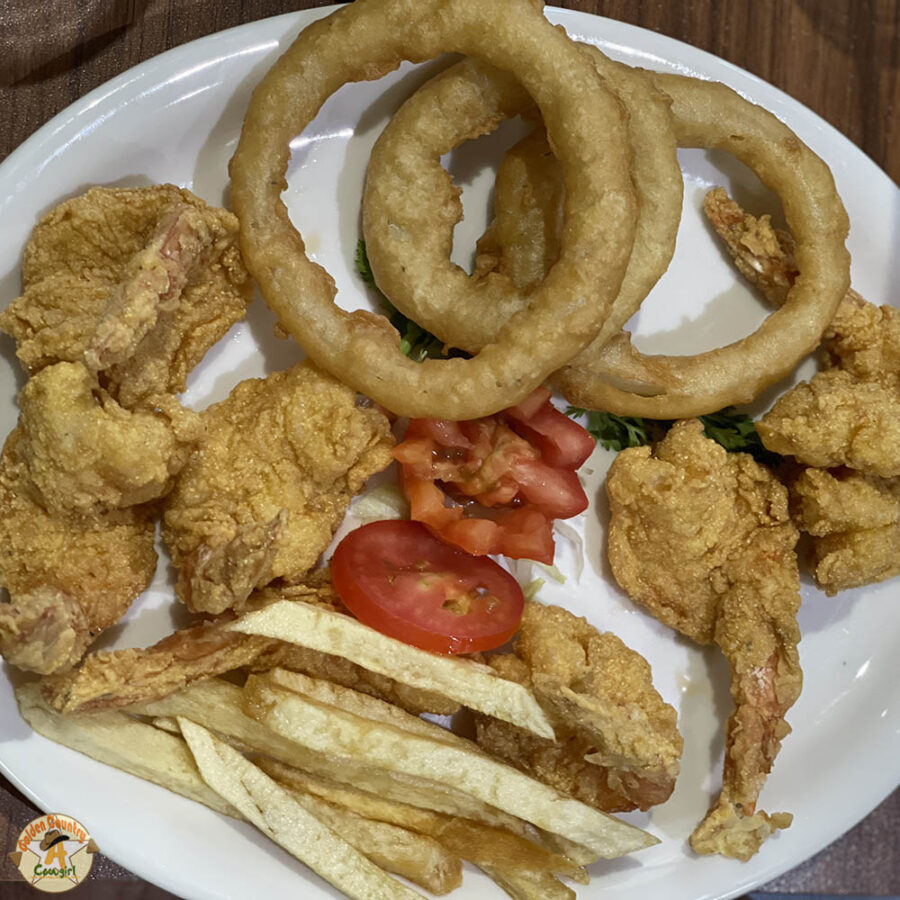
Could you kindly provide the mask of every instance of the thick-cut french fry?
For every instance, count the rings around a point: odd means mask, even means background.
[[[476,752],[483,752],[475,744],[432,722],[419,718],[392,704],[377,698],[325,680],[283,669],[274,669],[264,674],[267,681],[274,686],[296,692],[318,703],[336,707],[354,715],[393,726],[409,732],[443,742],[467,747]]]
[[[112,711],[63,715],[53,711],[43,696],[38,683],[27,683],[16,688],[16,695],[21,715],[36,732],[55,742],[71,748],[90,757],[206,805],[219,812],[239,817],[238,812],[205,784],[199,773],[189,750],[182,739],[136,720],[122,712]]]
[[[363,816],[345,805],[304,790],[300,786],[275,777],[265,764],[279,766],[288,772],[300,772],[294,768],[272,760],[257,758],[254,764],[288,790],[297,801],[317,819],[386,871],[402,876],[435,894],[444,895],[462,884],[462,866],[460,857],[429,836],[400,826]],[[153,720],[154,726],[182,735],[177,717],[159,717]],[[229,744],[239,750],[243,749],[230,740]]]
[[[454,789],[419,778],[401,775],[321,753],[313,752],[277,734],[244,713],[241,689],[220,679],[211,679],[192,685],[178,693],[157,701],[130,707],[128,712],[155,717],[185,716],[226,739],[243,751],[262,753],[288,764],[333,780],[354,785],[378,795],[425,808],[474,819],[519,833],[525,833],[528,827],[520,820]],[[593,861],[579,856],[579,848],[573,848],[572,858],[581,863]]]
[[[202,776],[209,786],[236,808],[261,831],[349,897],[361,900],[411,900],[423,896],[390,876],[312,815],[285,790],[278,785],[229,745],[189,719],[178,717],[180,727]]]
[[[482,866],[483,871],[514,900],[574,900],[576,893],[550,873],[519,870],[512,866],[504,867]]]
[[[404,877],[437,895],[447,894],[462,884],[462,863],[460,857],[454,855],[431,837],[391,824],[368,819],[340,806],[283,784],[304,808],[376,864],[387,871]]]
[[[488,866],[516,868],[561,874],[586,883],[587,877],[583,869],[564,856],[550,852],[521,836],[468,819],[438,813],[376,796],[358,789],[306,773],[273,760],[261,759],[257,763],[262,770],[283,785],[310,793],[351,810],[365,818],[388,823],[429,835],[457,855],[482,867]]]
[[[481,753],[422,736],[311,701],[297,693],[273,686],[263,675],[250,676],[245,687],[245,711],[279,734],[315,751],[421,778],[462,791],[511,815],[582,845],[605,858],[612,858],[659,843],[657,839],[635,827],[560,794],[549,787]]]
[[[337,683],[391,702],[416,715],[426,712],[441,715],[452,715],[460,709],[460,703],[445,696],[413,687],[397,680],[371,671],[344,658],[320,652],[295,644],[282,641],[270,641],[270,647],[262,652],[248,667],[249,671],[261,672],[280,667]],[[265,640],[260,637],[243,635],[254,640]]]
[[[510,723],[545,738],[554,739],[553,729],[534,697],[524,686],[500,677],[489,667],[471,660],[433,654],[389,637],[346,615],[300,602],[279,601],[261,610],[244,615],[228,627],[242,633],[276,638],[329,654],[346,658],[363,667],[411,686],[443,695],[478,711]]]
[[[299,785],[275,778],[281,785],[289,790],[297,801],[321,822],[339,834],[350,844],[386,871],[402,876],[435,894],[444,895],[462,884],[462,867],[460,857],[428,835],[405,828],[398,823],[389,823],[362,815],[343,804],[304,790]],[[177,717],[158,717],[152,720],[155,727],[180,735],[181,730]],[[274,777],[265,764],[279,766],[290,773],[301,771],[276,761],[259,758],[253,762],[268,775]],[[252,748],[239,745],[230,739],[226,742],[242,752],[252,752]]]

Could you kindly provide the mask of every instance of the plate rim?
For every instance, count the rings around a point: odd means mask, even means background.
[[[335,4],[267,17],[221,30],[174,47],[138,63],[99,85],[57,113],[15,148],[0,164],[0,175],[7,177],[23,167],[33,169],[36,156],[42,158],[46,146],[93,109],[130,86],[155,79],[155,84],[168,81],[181,60],[201,58],[210,64],[214,61],[206,48],[235,41],[240,45],[244,36],[260,26],[273,27],[276,22],[284,23],[286,32],[296,25],[302,27],[339,9],[345,4]],[[699,68],[706,66],[721,71],[723,78],[758,86],[777,95],[780,103],[779,110],[801,109],[812,118],[826,141],[837,141],[850,151],[851,161],[855,167],[863,161],[872,169],[862,177],[880,176],[895,188],[895,198],[900,196],[900,190],[887,173],[858,146],[818,114],[771,83],[731,62],[685,42],[633,24],[572,9],[547,6],[547,11],[552,20],[578,31],[577,23],[588,21],[626,35],[638,35],[650,44],[673,48],[673,54],[658,57],[662,63],[681,65],[680,58],[692,57]],[[856,805],[849,819],[843,819],[824,844],[819,840],[804,841],[804,858],[783,864],[776,862],[752,876],[737,880],[729,892],[714,895],[721,900],[726,900],[767,882],[800,865],[841,837],[894,792],[900,784],[900,757],[898,753],[897,771],[890,780],[893,785],[885,794],[882,785],[857,795],[866,797]],[[119,863],[146,880],[174,893],[182,889],[182,883],[168,880],[166,869],[148,872],[141,866]],[[25,796],[46,813],[51,808],[0,759],[0,771]],[[640,45],[609,41],[613,45],[628,49]],[[16,190],[2,200],[0,211],[15,194]],[[75,133],[64,142],[66,147],[79,137]],[[685,74],[698,75],[693,68],[684,65]],[[727,81],[739,93],[744,94],[741,85]],[[249,53],[253,41],[244,41]],[[265,43],[274,48],[278,40]]]

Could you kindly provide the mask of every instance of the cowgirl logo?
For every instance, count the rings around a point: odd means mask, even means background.
[[[26,880],[38,890],[53,893],[68,891],[85,880],[90,870],[94,854],[98,848],[83,825],[73,818],[54,813],[45,815],[32,820],[19,835],[15,851],[10,854],[10,858]]]

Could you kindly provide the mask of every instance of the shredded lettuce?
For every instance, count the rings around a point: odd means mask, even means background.
[[[399,486],[391,483],[383,483],[358,498],[354,504],[352,510],[353,516],[364,524],[373,521],[389,519],[404,519],[409,518],[409,504]]]

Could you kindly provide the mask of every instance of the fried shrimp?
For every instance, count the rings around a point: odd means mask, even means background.
[[[793,516],[799,527],[812,536],[813,568],[817,583],[830,595],[842,590],[884,580],[900,573],[900,478],[886,479],[863,475],[848,469],[825,470],[807,467],[790,485]]]
[[[647,809],[666,800],[672,792],[684,743],[677,729],[675,709],[665,703],[653,687],[649,664],[612,633],[602,633],[563,608],[530,602],[526,606],[514,653],[490,655],[487,661],[501,676],[529,686],[553,725],[557,741],[541,738],[492,717],[477,716],[478,741],[481,746],[535,777],[588,804],[608,812]]]
[[[773,407],[757,424],[757,430],[765,446],[776,453],[793,457],[803,464],[818,467],[848,466],[866,474],[888,478],[900,475],[900,392],[877,382],[861,381],[842,369],[830,369],[816,374],[808,383],[801,383],[778,400]]]
[[[153,395],[183,391],[188,374],[217,340],[243,315],[254,290],[237,248],[238,222],[230,212],[211,207],[189,192],[168,184],[136,189],[95,188],[56,207],[36,226],[26,247],[23,262],[24,293],[0,314],[0,329],[17,340],[17,356],[30,374],[58,361],[79,362],[85,359],[93,370],[100,372],[101,385],[123,406],[131,409]]]
[[[0,653],[9,663],[40,674],[68,669],[79,660],[90,643],[104,630],[117,622],[135,599],[148,586],[156,566],[153,517],[144,505],[90,516],[49,511],[33,497],[33,488],[20,453],[21,429],[14,430],[8,438],[0,458],[0,585],[10,593],[8,601],[0,601]]]
[[[359,404],[355,391],[305,363],[288,370],[238,384],[227,399],[203,412],[206,434],[178,479],[165,504],[163,535],[179,571],[175,594],[192,610],[216,614],[230,608],[241,609],[252,591],[278,579],[301,581],[328,545],[354,495],[371,475],[390,465],[393,440],[388,419],[377,409]]]
[[[701,644],[717,643],[731,666],[734,709],[727,726],[725,766],[721,796],[691,837],[691,845],[697,853],[717,853],[743,860],[750,858],[770,834],[791,824],[790,813],[767,814],[756,809],[759,793],[789,727],[783,718],[800,693],[802,679],[797,648],[800,636],[796,618],[800,602],[797,562],[794,548],[799,534],[789,518],[787,490],[768,471],[746,454],[730,454],[702,434],[702,424],[694,420],[678,422],[655,448],[640,447],[622,450],[609,471],[607,486],[611,507],[609,557],[614,576],[631,597],[664,623]]]
[[[900,406],[900,312],[896,307],[871,304],[852,289],[848,291],[823,337],[822,372],[785,394],[757,426],[761,437],[769,449],[793,456],[810,467],[788,476],[792,514],[798,527],[812,536],[812,568],[818,584],[829,594],[879,581],[900,573],[900,504],[896,482],[900,469],[900,432],[897,425]],[[720,187],[706,194],[705,211],[741,273],[774,305],[782,302],[786,287],[798,276],[791,235],[774,229],[768,216],[757,218],[743,211]]]
[[[878,306],[867,301],[851,288],[838,307],[835,316],[823,336],[823,362],[826,369],[841,369],[861,381],[879,383],[896,390],[900,385],[900,309],[891,305]],[[703,203],[706,215],[725,245],[735,265],[748,282],[758,289],[771,306],[780,306],[799,273],[794,254],[794,241],[789,233],[772,226],[770,216],[756,217],[746,212],[720,187],[707,193]]]

